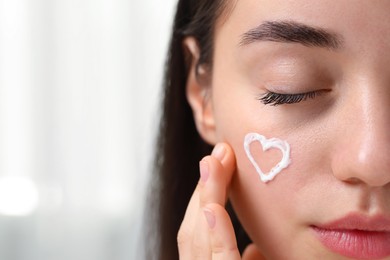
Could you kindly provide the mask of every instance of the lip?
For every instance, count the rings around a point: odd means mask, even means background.
[[[326,247],[332,251],[347,257],[358,259],[379,259],[390,256],[390,218],[382,215],[378,215],[371,217],[364,215],[352,213],[340,219],[324,224],[312,226],[313,229],[317,237],[322,243]]]

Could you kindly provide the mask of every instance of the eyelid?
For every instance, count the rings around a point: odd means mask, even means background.
[[[293,104],[298,103],[304,101],[308,99],[313,99],[324,92],[324,90],[319,90],[317,91],[312,91],[303,93],[291,94],[285,94],[277,93],[269,91],[265,93],[260,95],[258,98],[263,104],[267,105],[276,106],[284,104]]]

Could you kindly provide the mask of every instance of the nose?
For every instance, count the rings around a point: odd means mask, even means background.
[[[339,128],[337,131],[335,154],[333,156],[332,168],[334,176],[342,181],[354,183],[364,183],[369,186],[374,187],[384,186],[390,182],[390,91],[388,86],[382,86],[382,90],[385,87],[385,91],[377,91],[372,84],[358,90],[342,104],[343,108],[337,117],[339,122]]]

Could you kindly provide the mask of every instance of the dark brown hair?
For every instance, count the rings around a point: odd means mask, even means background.
[[[151,217],[155,222],[155,231],[151,235],[157,238],[157,248],[148,248],[148,259],[154,259],[171,260],[178,259],[178,253],[176,237],[186,209],[199,178],[198,164],[200,159],[211,152],[212,147],[203,141],[196,129],[191,108],[187,102],[185,90],[188,72],[183,46],[183,39],[188,36],[194,37],[197,41],[200,50],[199,65],[204,65],[208,68],[212,68],[214,37],[214,31],[217,20],[227,11],[227,0],[179,0],[173,26],[173,30],[165,70],[163,107],[155,159],[155,165],[153,189],[151,194],[155,194],[150,198],[151,206],[157,211]],[[249,241],[246,235],[232,211],[229,209],[236,232],[239,248],[245,247]]]

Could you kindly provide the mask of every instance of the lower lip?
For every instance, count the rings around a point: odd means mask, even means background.
[[[316,227],[312,227],[321,242],[329,249],[344,256],[359,259],[380,259],[390,255],[390,232],[376,232],[372,231],[350,230],[324,229]]]

